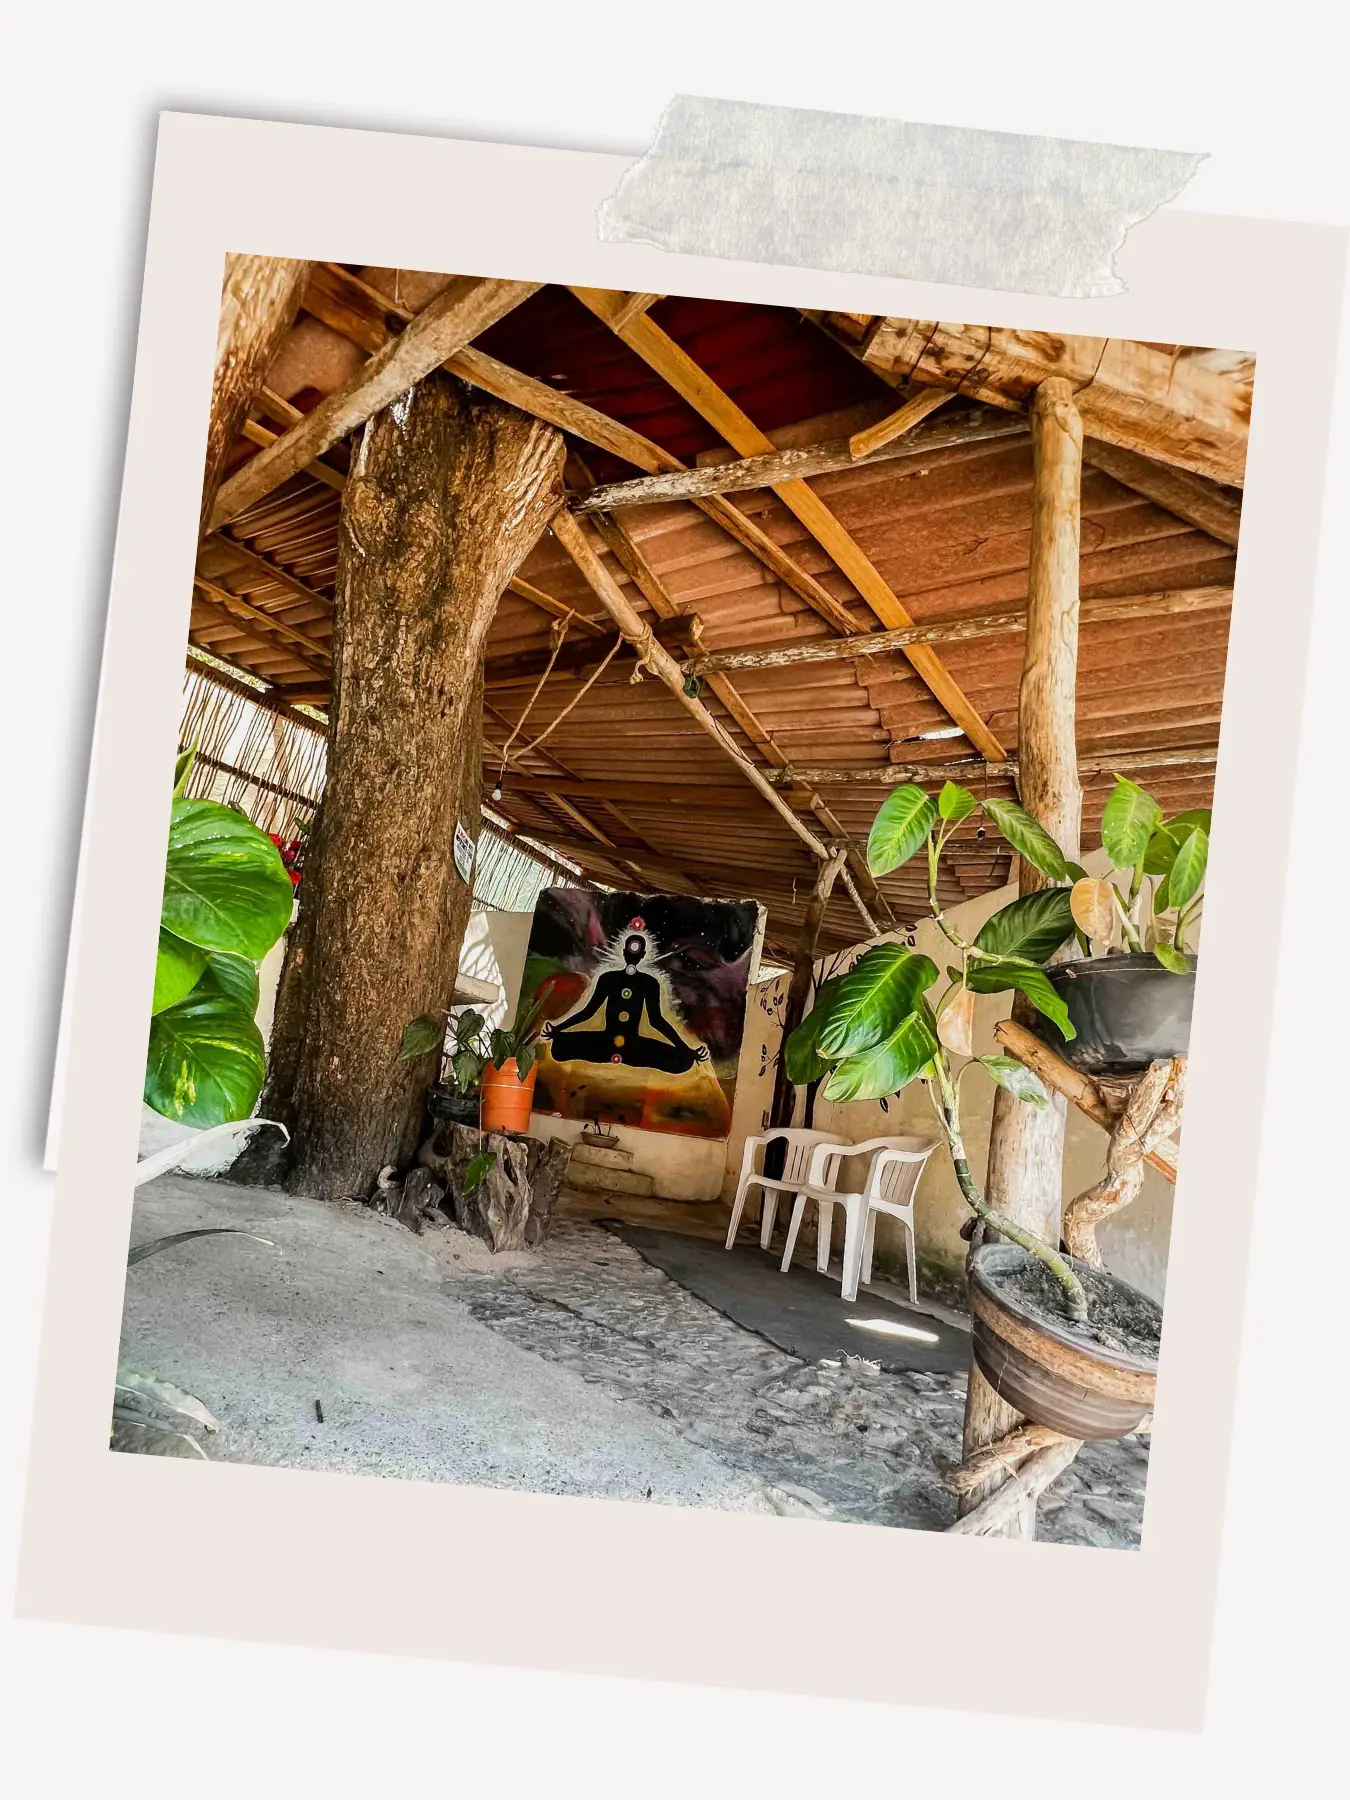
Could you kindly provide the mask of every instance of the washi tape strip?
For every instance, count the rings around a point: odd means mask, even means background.
[[[1126,291],[1112,264],[1130,229],[1182,191],[1204,155],[942,126],[680,95],[667,107],[651,150],[628,172],[598,213],[599,236],[605,241],[645,243],[683,254],[897,277],[1031,294],[1096,298]]]

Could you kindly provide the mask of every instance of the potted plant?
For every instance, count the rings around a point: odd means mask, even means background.
[[[440,1110],[454,1122],[481,1126],[483,1130],[527,1131],[537,1073],[534,1048],[540,1032],[542,1001],[519,1006],[512,1028],[487,1031],[485,1016],[470,1009],[451,1021],[453,1044],[450,1057],[450,1095]],[[399,1054],[401,1058],[416,1058],[444,1045],[448,1014],[443,1012],[419,1016],[405,1028]]]
[[[1211,815],[1207,809],[1187,810],[1165,820],[1155,798],[1119,775],[1102,815],[1102,843],[1112,863],[1112,876],[1096,879],[1078,875],[1070,902],[1084,957],[1057,963],[1048,977],[1066,1006],[1077,1033],[1066,1059],[1092,1075],[1125,1076],[1142,1072],[1155,1060],[1188,1053],[1196,961],[1188,946],[1203,904]]]
[[[176,764],[143,1095],[146,1104],[163,1116],[194,1127],[216,1127],[251,1117],[265,1073],[265,1045],[254,1018],[258,1002],[258,964],[289,926],[295,901],[292,880],[272,840],[239,812],[211,800],[183,797],[196,750],[188,749]]]
[[[975,995],[1016,989],[1071,1042],[1076,1028],[1044,965],[1076,932],[1072,886],[1059,884],[1013,901],[993,915],[969,942],[952,926],[937,899],[941,854],[955,827],[981,807],[1012,845],[1055,883],[1087,880],[1033,817],[1012,800],[984,800],[949,781],[935,800],[912,783],[896,788],[882,804],[868,841],[868,869],[881,877],[925,851],[931,915],[957,959],[947,970],[948,982],[935,1005],[927,998],[940,973],[932,959],[895,941],[867,948],[848,972],[822,987],[815,1006],[784,1049],[794,1079],[824,1078],[823,1098],[842,1102],[886,1099],[917,1079],[929,1092],[961,1192],[979,1222],[1002,1240],[975,1249],[970,1268],[975,1352],[985,1378],[1027,1417],[1077,1437],[1116,1436],[1134,1428],[1152,1404],[1161,1311],[1150,1299],[1104,1271],[1093,1270],[990,1208],[968,1165],[960,1112],[960,1084],[976,1065],[1020,1101],[1043,1108],[1050,1098],[1036,1075],[1010,1056],[973,1056],[972,1032]],[[969,1059],[956,1071],[952,1055]]]

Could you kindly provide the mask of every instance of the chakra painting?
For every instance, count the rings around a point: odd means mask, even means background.
[[[521,991],[522,1002],[538,999],[545,1019],[539,1047],[535,1110],[573,1118],[716,1139],[729,1136],[758,916],[756,903],[559,888],[543,891],[537,900]]]

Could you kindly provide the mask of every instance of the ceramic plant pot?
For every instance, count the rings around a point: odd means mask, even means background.
[[[1196,963],[1191,957],[1189,972],[1177,975],[1166,969],[1149,953],[1074,960],[1046,967],[1045,973],[1066,1006],[1078,1036],[1066,1042],[1054,1024],[1039,1013],[1030,1028],[1068,1062],[1088,1075],[1124,1076],[1144,1072],[1155,1059],[1184,1056],[1188,1054]]]
[[[1087,1288],[1090,1318],[1107,1316],[1122,1327],[1118,1332],[1105,1327],[1106,1343],[1073,1328],[1057,1303],[1055,1279],[1037,1265],[1035,1286],[1029,1286],[1028,1273],[1035,1260],[1021,1247],[1002,1241],[981,1246],[971,1255],[968,1270],[974,1356],[982,1375],[1007,1403],[1034,1422],[1078,1439],[1105,1439],[1127,1435],[1152,1410],[1156,1385],[1157,1345],[1163,1313],[1154,1301],[1120,1280],[1068,1258]]]

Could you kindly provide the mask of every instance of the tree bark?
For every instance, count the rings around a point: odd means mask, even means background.
[[[285,335],[294,320],[311,265],[303,260],[228,254],[221,303],[201,511],[201,530],[204,535],[220,482],[225,458],[237,439],[250,406]]]
[[[436,1058],[398,1059],[407,1022],[449,1006],[472,893],[453,865],[455,825],[477,838],[480,823],[482,646],[500,595],[561,501],[561,434],[437,372],[364,425],[342,505],[334,638],[334,682],[326,791],[308,847],[296,921],[280,981],[262,1114],[286,1123],[293,1137],[283,1159],[246,1153],[235,1166],[236,1179],[284,1180],[289,1189],[329,1199],[371,1193],[383,1164],[404,1168],[416,1150],[423,1095]]]
[[[1019,697],[1018,762],[1021,803],[1042,823],[1071,861],[1078,858],[1082,799],[1076,757],[1075,710],[1079,608],[1079,560],[1082,427],[1069,381],[1053,376],[1038,387],[1032,405],[1034,477],[1026,639]],[[986,1191],[990,1206],[1058,1248],[1066,1100],[1054,1090],[1045,1109],[1031,1108],[1000,1087],[994,1101]],[[972,1359],[965,1416],[965,1454],[1005,1437],[1021,1419],[987,1384]],[[999,1534],[1016,1537],[1034,1536],[1034,1495],[997,1527]],[[998,1474],[962,1498],[963,1517],[1003,1483]],[[1025,896],[1047,885],[1040,873],[1020,858],[1019,891]],[[1017,997],[1012,1016],[1024,1024],[1024,999]]]

